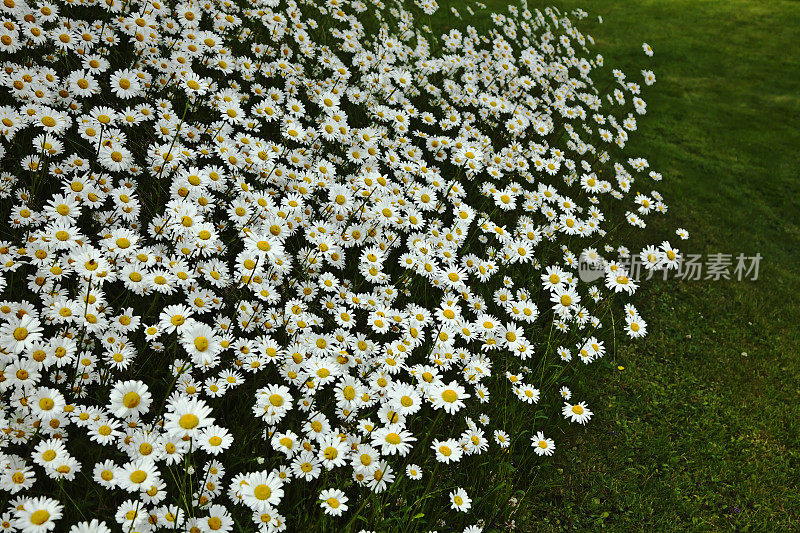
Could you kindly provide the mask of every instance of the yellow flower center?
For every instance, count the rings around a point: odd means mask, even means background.
[[[181,416],[179,420],[179,425],[184,429],[189,430],[195,428],[199,423],[199,418],[195,415],[191,413],[188,413]]]
[[[140,403],[140,397],[138,393],[134,392],[127,392],[123,397],[123,402],[122,402],[124,406],[130,409],[137,407]]]
[[[323,454],[325,458],[329,460],[333,460],[337,458],[338,456],[338,450],[334,447],[329,446],[325,449]]]
[[[45,510],[38,510],[31,514],[30,519],[31,523],[35,525],[41,525],[48,521],[50,517],[50,513]]]
[[[201,337],[197,337],[194,341],[194,344],[197,350],[201,352],[203,352],[207,350],[209,346],[209,342],[207,338],[203,336],[199,336]]]
[[[256,486],[254,490],[254,496],[259,500],[263,501],[268,500],[271,496],[272,491],[270,487],[265,484],[261,484]]]
[[[269,398],[269,400],[270,404],[276,407],[279,407],[283,405],[284,401],[281,395],[277,394],[272,394]]]
[[[54,401],[50,398],[41,398],[38,403],[40,409],[47,411],[53,409],[54,405]]]
[[[13,332],[13,336],[15,340],[20,341],[22,341],[26,339],[28,335],[29,334],[27,329],[23,327],[17,327]]]
[[[51,450],[47,450],[42,454],[42,458],[46,461],[51,461],[56,457],[56,453],[54,450],[50,449]]]

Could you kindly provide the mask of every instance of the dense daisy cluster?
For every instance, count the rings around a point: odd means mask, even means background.
[[[161,529],[200,532],[243,530],[278,531],[296,527],[309,508],[345,520],[371,496],[401,482],[424,487],[435,474],[476,456],[507,448],[517,439],[510,420],[488,419],[493,396],[506,392],[518,399],[520,413],[553,404],[556,417],[583,424],[593,412],[564,385],[568,370],[606,354],[604,318],[619,314],[615,325],[634,337],[645,335],[646,323],[627,299],[638,286],[612,254],[631,255],[619,241],[624,227],[643,227],[649,214],[667,211],[659,192],[638,193],[660,177],[644,159],[618,156],[646,109],[640,86],[617,71],[604,91],[591,78],[603,57],[589,55],[586,38],[558,11],[511,7],[508,15],[492,14],[492,30],[453,30],[439,37],[419,22],[437,10],[436,1],[397,2],[258,0],[4,0],[0,6],[0,143],[3,229],[0,245],[0,487],[7,503],[0,520],[4,531],[146,532]],[[647,269],[677,268],[681,253],[667,242],[638,253]],[[441,496],[441,507],[468,512],[481,496],[455,484]],[[525,438],[537,455],[553,455],[552,427],[534,427]],[[580,260],[605,269],[601,283],[581,283],[576,275]],[[94,502],[78,514],[75,496]],[[642,71],[645,86],[656,81],[653,72]]]

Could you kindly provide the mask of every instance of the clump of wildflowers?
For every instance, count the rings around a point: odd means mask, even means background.
[[[616,70],[610,91],[600,91],[592,78],[603,57],[589,55],[586,37],[557,10],[531,10],[523,5],[492,16],[494,28],[482,34],[471,26],[436,37],[415,21],[438,10],[436,0],[420,0],[410,9],[397,2],[258,0],[241,1],[79,0],[48,2],[5,0],[0,31],[0,143],[3,239],[0,243],[0,486],[11,498],[2,521],[17,531],[231,531],[237,521],[264,532],[298,527],[310,510],[352,521],[366,499],[399,482],[415,495],[444,471],[466,472],[471,458],[506,451],[518,435],[492,403],[515,402],[518,420],[588,422],[593,412],[564,386],[564,371],[595,361],[608,352],[608,317],[639,288],[624,264],[601,257],[617,252],[629,257],[619,226],[645,227],[647,218],[668,208],[657,191],[639,192],[661,178],[644,159],[620,156],[646,107],[640,85]],[[73,501],[37,495],[57,487],[103,502],[104,520],[64,522]],[[666,241],[636,254],[646,269],[677,268],[681,252]],[[441,506],[469,514],[482,495],[453,483]],[[557,447],[548,428],[527,428],[536,456],[551,456]],[[639,338],[648,326],[630,302],[620,314],[626,334]],[[582,283],[576,273],[581,260],[604,271],[597,283]],[[653,71],[642,71],[645,86],[655,82]]]

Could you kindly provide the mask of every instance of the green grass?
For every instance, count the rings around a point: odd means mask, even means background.
[[[618,346],[615,363],[611,357],[582,380],[579,397],[590,399],[597,416],[588,427],[560,436],[562,446],[552,465],[534,473],[533,488],[512,517],[523,531],[604,528],[616,530],[795,530],[800,527],[800,499],[797,488],[800,471],[800,384],[800,328],[796,327],[800,303],[800,215],[797,198],[800,193],[800,55],[797,46],[800,6],[799,2],[646,0],[636,2],[570,0],[555,3],[564,10],[580,7],[591,13],[578,27],[595,38],[595,51],[604,55],[607,67],[618,67],[638,81],[641,68],[653,68],[659,81],[645,92],[648,110],[626,151],[646,158],[666,178],[659,188],[671,210],[647,231],[649,240],[676,239],[667,228],[684,226],[693,236],[680,247],[687,253],[762,254],[761,271],[758,281],[653,281],[641,295],[640,306],[650,321],[647,339]],[[647,41],[656,51],[653,59],[643,55],[640,44]],[[489,10],[504,11],[505,1],[488,1]],[[532,1],[529,7],[543,7],[552,3]]]

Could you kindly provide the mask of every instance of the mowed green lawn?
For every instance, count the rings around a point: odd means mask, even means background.
[[[647,230],[650,241],[664,237],[677,242],[671,228],[685,227],[692,235],[680,248],[688,253],[762,254],[758,281],[654,281],[641,295],[640,308],[650,320],[648,338],[618,347],[616,357],[595,366],[578,389],[598,414],[587,427],[562,435],[552,466],[534,473],[533,487],[512,517],[522,531],[609,528],[616,530],[722,530],[787,531],[800,529],[800,326],[800,29],[800,3],[787,1],[568,0],[554,3],[563,9],[584,8],[591,15],[577,26],[596,39],[595,51],[604,55],[607,66],[620,68],[636,81],[642,68],[654,69],[658,82],[644,92],[649,109],[628,147],[632,156],[645,156],[665,178],[656,188],[665,196],[671,211]],[[488,9],[505,12],[505,1],[487,0]],[[641,43],[648,42],[656,52],[652,59],[642,54]],[[529,7],[545,7],[553,2],[529,1]]]

